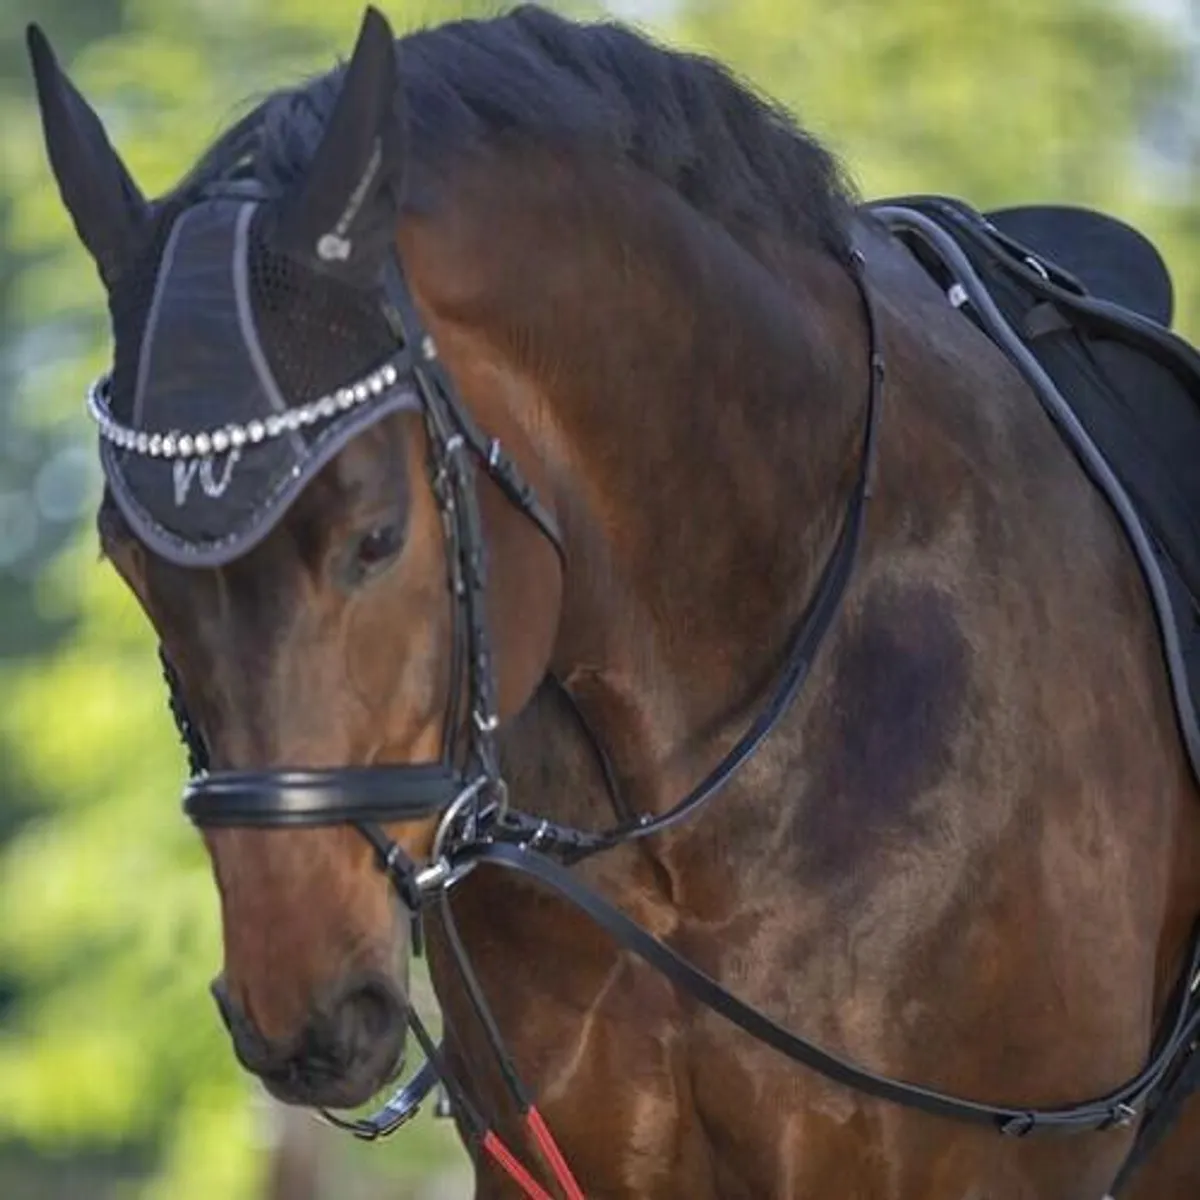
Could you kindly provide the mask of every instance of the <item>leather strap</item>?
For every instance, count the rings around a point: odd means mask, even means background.
[[[616,907],[578,881],[570,871],[541,855],[519,846],[479,843],[463,848],[453,856],[453,866],[490,864],[537,880],[578,908],[619,943],[697,1000],[761,1042],[828,1079],[877,1098],[919,1110],[932,1115],[991,1127],[1008,1136],[1020,1137],[1035,1132],[1075,1133],[1130,1125],[1138,1116],[1138,1107],[1163,1078],[1182,1049],[1200,1033],[1200,1007],[1190,986],[1181,987],[1147,1065],[1137,1076],[1105,1095],[1066,1107],[1047,1109],[1010,1107],[965,1099],[901,1080],[885,1077],[824,1049],[785,1028],[735,996],[661,940],[644,930]],[[1200,924],[1193,935],[1184,981],[1195,980],[1200,972]]]
[[[860,294],[868,333],[869,379],[862,438],[861,467],[836,541],[807,608],[791,635],[768,702],[732,748],[694,788],[663,814],[627,818],[611,830],[595,833],[579,830],[515,810],[506,812],[495,830],[496,839],[527,845],[572,864],[620,844],[658,834],[683,822],[716,795],[755,753],[789,708],[806,681],[820,647],[835,618],[853,571],[864,529],[868,501],[871,495],[885,371],[877,315],[864,277],[863,257],[856,252],[849,267]],[[615,795],[614,784],[608,771],[609,789]]]
[[[407,821],[435,816],[444,810],[464,788],[464,780],[443,763],[428,763],[312,770],[248,772],[220,772],[191,779],[184,792],[183,809],[196,824],[211,826],[254,826],[287,827],[324,826],[343,823]]]

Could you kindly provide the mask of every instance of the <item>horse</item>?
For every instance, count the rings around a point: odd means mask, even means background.
[[[1013,366],[859,199],[834,155],[714,61],[663,48],[618,23],[579,24],[528,5],[489,20],[450,22],[400,38],[369,8],[348,64],[268,97],[215,141],[176,188],[147,201],[37,28],[28,34],[50,165],[110,301],[114,367],[89,395],[106,483],[97,521],[103,551],[153,626],[196,772],[186,800],[213,863],[225,954],[213,991],[239,1061],[285,1103],[334,1110],[360,1105],[394,1079],[413,1035],[431,1055],[476,1168],[476,1195],[903,1200],[1099,1200],[1131,1151],[1144,1099],[1051,1137],[1040,1113],[1110,1092],[1146,1062],[1185,966],[1200,899],[1200,807],[1175,720],[1154,615],[1127,540]],[[1198,1195],[1200,1111],[1192,1101],[1127,1194],[1160,1198]],[[422,940],[447,1025],[439,1048],[406,1003],[406,969]]]

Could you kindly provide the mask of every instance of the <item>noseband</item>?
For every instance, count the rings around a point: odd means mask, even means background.
[[[511,808],[498,760],[495,670],[486,620],[486,550],[476,489],[476,470],[482,470],[551,543],[566,567],[558,524],[498,442],[487,439],[475,425],[420,321],[397,262],[389,263],[385,279],[386,313],[402,349],[393,362],[418,392],[428,437],[430,478],[442,521],[453,608],[450,691],[441,762],[336,769],[243,772],[208,771],[207,747],[186,713],[174,673],[164,660],[176,721],[189,751],[193,776],[185,791],[184,810],[198,826],[308,827],[351,824],[369,841],[420,932],[420,916],[435,906],[465,990],[534,1142],[567,1197],[583,1195],[519,1078],[458,934],[448,900],[452,887],[477,865],[488,864],[530,877],[576,905],[621,944],[705,1005],[788,1057],[844,1086],[937,1116],[982,1124],[1014,1138],[1041,1131],[1076,1132],[1128,1125],[1200,1031],[1193,981],[1200,981],[1200,939],[1194,939],[1187,968],[1146,1067],[1132,1080],[1105,1096],[1056,1110],[1001,1106],[971,1101],[875,1074],[789,1032],[746,1004],[578,881],[566,867],[600,851],[663,831],[688,817],[719,792],[774,728],[803,684],[845,592],[862,534],[872,478],[884,370],[876,317],[858,253],[849,262],[862,302],[868,335],[869,381],[860,466],[838,537],[803,616],[790,638],[764,708],[727,755],[688,795],[662,814],[628,817],[603,833],[578,830]],[[547,1195],[482,1120],[414,1012],[409,1021],[427,1056],[427,1065],[374,1116],[355,1121],[329,1120],[367,1140],[388,1134],[408,1120],[438,1079],[464,1126],[531,1198]],[[420,869],[383,828],[383,824],[439,818],[431,862]],[[469,706],[465,720],[458,706],[464,696]]]

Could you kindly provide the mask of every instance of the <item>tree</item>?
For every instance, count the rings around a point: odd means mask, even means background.
[[[957,195],[979,209],[1040,202],[1067,202],[1101,208],[1136,224],[1162,243],[1178,285],[1181,329],[1200,336],[1200,275],[1194,270],[1196,210],[1177,199],[1195,194],[1195,157],[1183,177],[1154,153],[1148,137],[1153,125],[1190,90],[1190,62],[1180,27],[1153,20],[1121,0],[975,0],[971,3],[931,3],[927,0],[758,0],[682,0],[674,29],[681,43],[718,56],[798,115],[803,124],[840,154],[867,198],[927,192]]]

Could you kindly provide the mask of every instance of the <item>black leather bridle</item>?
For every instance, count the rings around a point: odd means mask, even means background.
[[[184,797],[185,812],[200,826],[296,827],[353,824],[370,842],[414,920],[435,905],[472,1004],[522,1113],[532,1109],[454,926],[448,895],[455,884],[473,868],[486,863],[530,877],[576,905],[630,951],[752,1036],[831,1080],[873,1096],[935,1115],[993,1127],[1009,1137],[1044,1131],[1075,1132],[1129,1125],[1200,1034],[1196,987],[1200,980],[1200,939],[1194,936],[1184,973],[1145,1069],[1106,1096],[1060,1108],[1013,1107],[972,1101],[873,1073],[789,1032],[740,1000],[583,884],[566,867],[594,853],[664,831],[693,814],[722,788],[776,726],[807,677],[851,577],[870,493],[884,373],[878,326],[861,256],[855,252],[849,266],[861,296],[868,334],[870,368],[860,468],[838,537],[806,611],[794,630],[765,707],[727,755],[689,794],[664,813],[624,819],[604,833],[586,832],[512,809],[498,763],[495,675],[485,615],[486,550],[476,492],[476,468],[484,471],[552,543],[565,567],[566,558],[557,525],[498,442],[488,440],[474,424],[417,316],[398,264],[390,264],[386,279],[387,312],[403,350],[400,361],[419,393],[429,438],[431,480],[443,520],[454,612],[450,703],[441,763],[298,771],[210,772],[203,740],[188,718],[172,672],[167,668],[176,718],[192,759],[193,776]],[[364,1138],[379,1137],[404,1123],[439,1077],[446,1086],[451,1104],[471,1126],[479,1119],[415,1014],[410,1019],[429,1057],[426,1067],[375,1116],[352,1122],[334,1121]],[[431,863],[419,869],[382,827],[385,823],[439,817]],[[470,707],[465,721],[457,709],[462,694]]]

